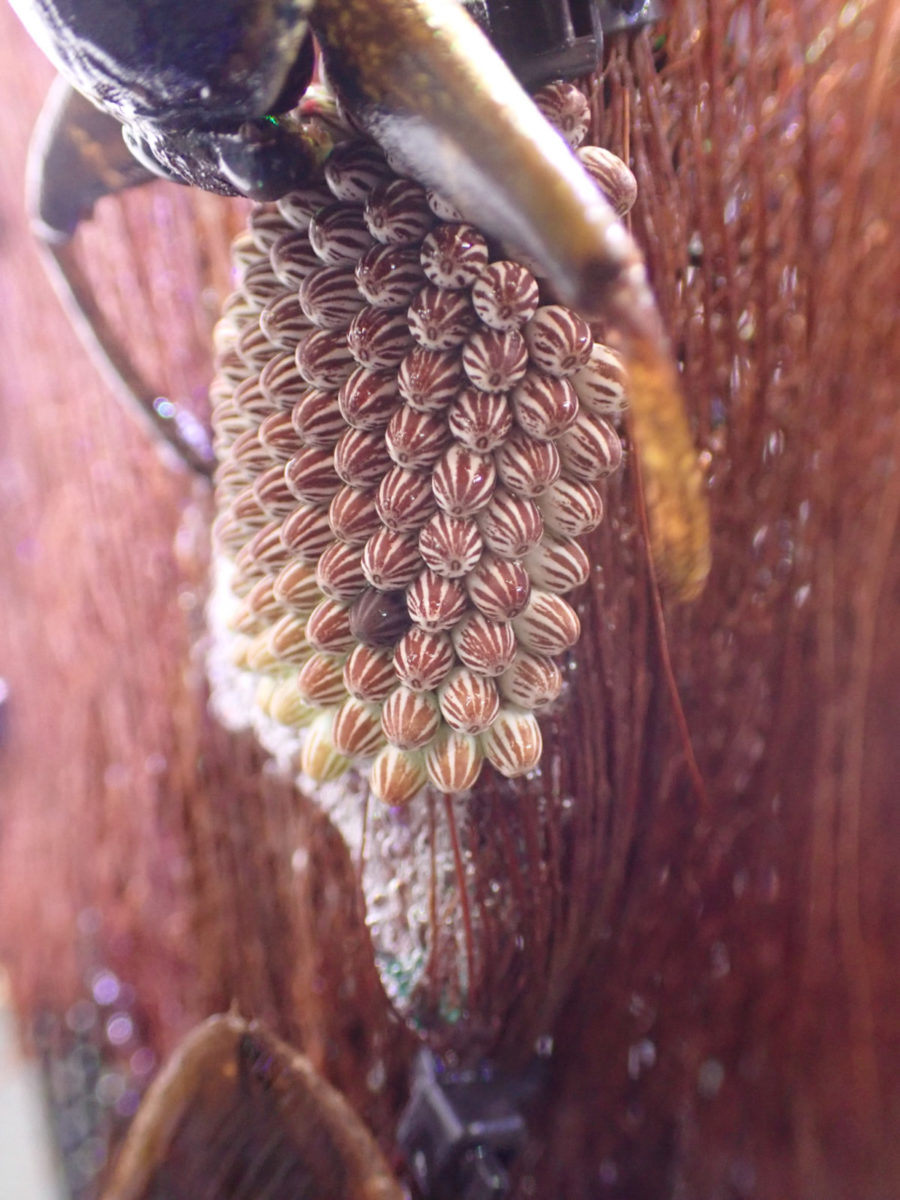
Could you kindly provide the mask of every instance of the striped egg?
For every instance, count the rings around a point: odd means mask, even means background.
[[[589,361],[572,375],[572,382],[578,395],[581,407],[590,414],[601,417],[617,417],[628,407],[627,378],[623,359],[615,350],[601,343],[594,343]]]
[[[532,548],[525,557],[524,562],[533,586],[561,595],[585,583],[590,573],[590,563],[584,548],[575,539],[559,539],[545,535],[541,542]]]
[[[295,358],[298,371],[310,386],[325,390],[332,390],[339,387],[356,366],[354,356],[343,331],[317,329],[298,345]]]
[[[333,454],[328,450],[309,445],[297,453],[288,463],[283,470],[286,487],[297,500],[313,504],[326,505],[342,484],[335,469]]]
[[[239,599],[244,598],[256,581],[265,575],[265,571],[254,572],[252,565],[248,568],[247,564],[249,560],[246,555],[246,542],[234,556],[234,570],[231,577],[230,584],[232,595]],[[243,652],[243,645],[238,645],[230,656],[237,663]]]
[[[462,577],[473,568],[480,558],[483,547],[482,537],[474,521],[455,517],[440,511],[430,518],[419,533],[418,546],[420,555],[430,570],[443,577],[453,579]]]
[[[253,312],[244,299],[237,293],[232,293],[223,307],[222,314],[213,326],[212,337],[213,349],[218,359],[233,350],[241,333],[247,324],[252,324]],[[210,387],[211,396],[215,384]]]
[[[335,541],[321,555],[316,566],[316,583],[325,597],[342,601],[353,601],[367,586],[367,579],[362,566],[362,550],[357,546],[352,546],[345,542]]]
[[[236,347],[231,347],[222,357],[218,364],[218,372],[220,379],[227,384],[236,385],[246,378],[247,368],[237,351]]]
[[[271,405],[285,411],[290,411],[293,407],[309,390],[309,385],[298,370],[296,362],[296,353],[285,353],[272,357],[259,376],[259,389]]]
[[[284,518],[290,514],[296,506],[297,498],[287,484],[284,467],[277,464],[256,477],[252,491],[265,517],[260,526],[268,519]],[[236,500],[234,508],[235,515],[241,519]]]
[[[442,511],[453,517],[466,517],[474,515],[488,504],[495,489],[496,471],[492,458],[470,450],[458,444],[452,444],[444,453],[435,466],[432,478],[432,490],[438,505]]]
[[[495,621],[507,621],[521,612],[527,605],[531,588],[529,573],[521,561],[502,559],[490,553],[485,553],[479,562],[465,577],[466,590],[473,605],[481,614]]]
[[[524,336],[532,362],[541,370],[550,375],[561,377],[570,375],[586,364],[590,357],[593,343],[590,327],[585,320],[571,310],[560,305],[549,305],[538,309],[524,328]]]
[[[427,284],[416,295],[410,304],[406,316],[409,329],[418,344],[428,350],[444,351],[459,347],[466,341],[475,322],[475,317],[468,294],[458,290],[451,290]]]
[[[539,509],[530,498],[518,496],[502,488],[497,488],[489,504],[477,517],[477,526],[486,549],[503,559],[520,559],[541,539],[543,532],[543,522]]]
[[[537,654],[554,656],[560,654],[574,645],[580,634],[580,623],[576,613],[566,601],[552,593],[534,587],[528,605],[512,622],[517,639],[523,648]]]
[[[481,327],[467,339],[462,351],[462,362],[463,368],[471,383],[480,390],[487,392],[507,391],[516,385],[525,374],[528,363],[528,353],[522,336],[515,329],[504,331]]]
[[[427,203],[424,189],[418,184],[406,179],[396,179],[390,182],[381,184],[370,194],[364,210],[365,223],[372,237],[381,244],[406,245],[419,242],[427,233],[434,222],[434,217]]]
[[[262,389],[253,377],[245,380],[235,389],[232,402],[235,409],[250,425],[258,425],[271,410],[271,405]]]
[[[376,648],[362,643],[354,647],[345,662],[343,670],[343,680],[347,691],[357,699],[369,702],[379,702],[385,699],[396,686],[397,678],[393,663],[393,652],[390,647]]]
[[[363,489],[376,486],[392,465],[383,437],[380,433],[351,428],[347,428],[337,444],[334,453],[334,466],[337,473],[345,483],[357,488]]]
[[[346,698],[346,692],[343,681],[343,664],[344,660],[342,656],[317,651],[307,658],[300,670],[297,680],[297,689],[302,699],[308,704],[324,707],[338,705]]]
[[[258,531],[259,527],[255,525],[248,525],[236,518],[231,510],[227,510],[219,515],[213,526],[214,543],[217,549],[235,555],[246,542],[248,534],[252,536]]]
[[[566,81],[558,80],[545,85],[536,92],[533,98],[535,104],[550,124],[561,134],[572,149],[579,147],[586,136],[590,121],[590,108],[588,100],[584,93],[575,85]]]
[[[424,278],[417,251],[412,248],[376,244],[365,254],[357,265],[355,275],[359,290],[368,302],[375,307],[389,310],[406,309],[423,284]]]
[[[390,459],[398,466],[419,471],[426,471],[432,468],[444,452],[450,441],[450,434],[445,422],[432,413],[415,409],[405,404],[392,415],[385,433],[385,446]]]
[[[285,351],[294,352],[299,342],[311,331],[312,324],[302,308],[296,292],[292,292],[269,303],[261,312],[259,318],[259,326],[269,343]]]
[[[452,794],[463,792],[473,787],[481,771],[484,759],[478,738],[444,726],[425,750],[425,764],[429,782],[441,792]]]
[[[509,668],[497,680],[501,696],[511,704],[527,711],[544,708],[559,697],[563,682],[561,669],[551,658],[545,655],[538,655],[519,649]]]
[[[307,231],[313,218],[319,211],[332,203],[332,195],[325,186],[320,185],[288,193],[276,202],[276,206],[283,219],[294,229],[301,232]]]
[[[420,528],[433,515],[436,506],[429,478],[425,473],[395,466],[384,476],[379,485],[375,503],[378,514],[382,522],[388,529],[400,532],[406,532]]]
[[[415,626],[404,634],[393,651],[393,668],[400,682],[414,691],[431,691],[438,687],[454,665],[455,659],[452,643],[448,634],[428,631]]]
[[[333,196],[340,201],[365,203],[372,191],[391,176],[391,172],[380,150],[373,144],[353,139],[335,146],[325,163],[324,172],[326,181]]]
[[[258,248],[252,235],[252,230],[244,229],[233,239],[231,250],[232,261],[239,280],[241,280],[248,269],[262,261],[266,258],[266,254]]]
[[[308,615],[322,598],[318,584],[315,566],[294,560],[285,565],[273,580],[273,595],[284,605],[299,614]]]
[[[511,394],[510,400],[517,424],[530,437],[540,440],[554,440],[573,424],[578,412],[578,397],[572,384],[568,379],[550,376],[530,369]]]
[[[539,497],[559,476],[561,468],[560,455],[555,442],[539,441],[521,432],[516,432],[507,439],[494,455],[498,476],[507,489],[523,497]]]
[[[546,530],[559,536],[573,538],[589,533],[600,524],[603,514],[603,502],[599,493],[592,485],[567,478],[560,478],[538,498],[537,503],[542,514]]]
[[[300,307],[310,323],[320,329],[343,330],[365,303],[359,293],[350,264],[342,263],[336,266],[320,267],[306,276],[299,288],[298,297]]]
[[[621,441],[616,431],[607,421],[585,412],[579,414],[577,419],[566,433],[561,436],[557,443],[560,459],[567,474],[584,483],[592,483],[610,474],[620,467],[623,456]]]
[[[456,351],[436,351],[416,346],[404,359],[398,371],[398,388],[410,407],[423,412],[444,412],[452,402],[463,382],[462,364]]]
[[[302,562],[315,563],[333,539],[327,510],[315,504],[305,503],[298,506],[291,515],[286,518],[281,527],[281,539],[284,549],[294,555]]]
[[[283,524],[276,521],[258,531],[244,547],[235,560],[238,567],[254,567],[263,571],[278,571],[289,563],[293,548],[283,540]]]
[[[337,654],[345,654],[351,650],[356,640],[350,626],[350,609],[346,602],[324,597],[309,615],[306,624],[306,635],[310,644],[316,650]]]
[[[249,426],[248,418],[236,410],[232,404],[224,405],[219,404],[211,415],[211,420],[217,456],[223,461],[230,451],[232,445],[236,438],[247,431]],[[229,465],[232,472],[239,466],[232,461]],[[245,472],[241,471],[241,479],[246,483],[247,477]]]
[[[355,264],[372,243],[372,238],[363,216],[363,210],[357,205],[338,202],[327,206],[316,213],[309,225],[309,241],[318,256],[326,265]]]
[[[500,706],[499,695],[495,681],[491,678],[474,672],[465,667],[460,667],[453,670],[438,690],[438,703],[444,719],[452,729],[469,734],[478,734],[489,728],[499,712]]]
[[[479,675],[496,676],[505,671],[512,661],[516,651],[516,640],[514,630],[509,622],[494,620],[477,611],[467,617],[454,628],[451,636],[456,655],[462,664]]]
[[[533,275],[521,264],[510,261],[497,261],[485,268],[473,286],[471,294],[473,306],[479,318],[488,326],[499,331],[518,330],[531,319],[539,305],[539,287]]]
[[[338,396],[340,411],[347,424],[357,429],[371,431],[383,430],[401,403],[394,372],[377,371],[364,367],[358,367],[341,386]]]
[[[337,750],[350,758],[367,758],[376,754],[386,744],[381,722],[381,705],[366,702],[354,697],[348,697],[335,714],[332,729],[332,739]]]
[[[234,460],[240,464],[249,475],[254,475],[270,466],[266,449],[260,443],[255,429],[250,429],[239,435],[232,446],[231,452]]]
[[[268,259],[255,263],[247,269],[242,280],[242,290],[248,304],[258,313],[271,301],[284,294],[284,286],[274,273]]]
[[[266,364],[271,356],[272,344],[258,322],[241,332],[236,347],[238,353],[248,370],[255,373],[260,371]],[[290,299],[290,294],[281,293],[277,300]],[[270,301],[263,310],[263,313],[268,311],[276,301]]]
[[[416,578],[422,568],[416,537],[402,534],[387,528],[381,528],[366,541],[362,556],[362,569],[369,583],[380,591],[391,591],[404,588]]]
[[[267,630],[252,638],[242,640],[235,648],[237,656],[236,661],[238,665],[256,672],[267,672],[277,669],[282,669],[289,664],[280,660],[270,646],[270,638],[271,630]]]
[[[456,289],[469,287],[477,280],[481,272],[488,265],[488,249],[484,237],[471,225],[441,223],[425,237],[421,247],[420,260],[423,271],[431,283],[441,288]]]
[[[280,679],[269,695],[265,711],[273,720],[290,727],[299,728],[311,722],[317,714],[317,710],[304,702],[297,691],[294,678],[289,677]]]
[[[219,464],[216,469],[215,476],[215,495],[217,503],[227,504],[230,498],[247,484],[247,476],[237,463],[230,460]]]
[[[401,591],[385,592],[369,587],[352,605],[350,613],[351,631],[355,639],[367,645],[377,647],[392,647],[411,625],[411,619],[407,610],[405,594]]]
[[[273,624],[267,632],[268,645],[272,654],[282,663],[299,665],[307,659],[311,651],[306,621],[293,614],[286,614]]]
[[[467,599],[465,591],[459,580],[440,575],[429,568],[421,573],[406,591],[406,601],[408,614],[417,627],[429,632],[442,632],[454,626],[467,609]]]
[[[277,518],[283,519],[286,514],[269,513],[265,500],[273,500],[276,505],[283,496],[280,487],[272,496],[272,485],[273,481],[270,471],[256,476],[254,484],[242,490],[234,499],[229,510],[234,520],[240,523],[246,530],[263,528],[267,523]],[[297,505],[295,500],[290,503],[290,512]],[[275,480],[279,474],[277,466]],[[283,483],[283,469],[280,473]]]
[[[374,795],[389,807],[401,806],[410,802],[427,783],[427,775],[422,754],[418,751],[405,751],[389,744],[376,756],[370,771],[370,786]]]
[[[473,451],[487,453],[504,443],[512,427],[512,413],[506,396],[500,393],[488,393],[469,387],[461,390],[448,411],[447,422],[450,432],[461,445]]]
[[[328,512],[329,523],[335,537],[351,545],[361,546],[382,526],[375,505],[375,490],[358,488],[347,485],[338,490],[332,500]]]
[[[583,146],[577,152],[577,156],[586,172],[605,197],[618,216],[624,216],[633,206],[637,197],[637,182],[633,173],[624,161],[607,149],[593,146]]]
[[[268,253],[269,249],[284,227],[283,220],[276,209],[266,204],[260,204],[252,209],[248,217],[248,227],[251,238],[256,248],[264,254]]]
[[[242,282],[214,331],[218,370],[210,394],[215,450],[225,458],[215,480],[217,550],[232,559],[232,660],[255,673],[256,704],[264,714],[304,733],[297,746],[299,767],[316,780],[334,779],[355,764],[386,804],[406,803],[428,783],[451,796],[474,786],[485,760],[507,778],[529,773],[538,763],[541,736],[533,715],[560,695],[564,673],[555,661],[578,637],[578,615],[562,596],[586,581],[591,563],[577,539],[597,526],[604,510],[594,482],[621,459],[621,445],[605,418],[616,418],[627,404],[622,358],[593,339],[587,323],[544,293],[526,259],[489,262],[489,240],[440,197],[397,175],[380,149],[341,121],[327,96],[324,121],[338,136],[325,168],[326,182],[254,210],[250,230],[235,241],[235,272]],[[618,206],[633,198],[633,177],[616,157],[587,147],[579,156],[587,172]],[[587,103],[575,87],[553,83],[540,99],[548,115],[576,142]]]
[[[349,759],[337,751],[332,739],[333,716],[331,710],[326,710],[312,721],[301,749],[299,765],[302,772],[309,776],[316,784],[336,780],[347,770],[350,764]]]
[[[321,261],[313,249],[306,234],[293,230],[281,235],[270,250],[270,260],[275,275],[283,285],[296,290],[309,272],[321,266]]]
[[[504,707],[480,741],[485,757],[500,774],[508,778],[515,778],[526,774],[537,767],[542,753],[542,737],[537,720],[532,714],[512,707]]]
[[[436,698],[431,692],[416,691],[402,685],[394,690],[384,703],[381,714],[382,727],[389,743],[401,749],[412,750],[426,746],[434,737],[440,725],[440,712]]]
[[[385,738],[381,724],[380,705],[363,701],[348,696],[335,714],[332,729],[332,739],[337,750],[350,758],[367,758],[376,754],[385,744]]]
[[[381,370],[396,368],[413,344],[409,326],[403,312],[365,306],[353,319],[347,332],[347,343],[358,363],[369,368]]]
[[[306,388],[291,410],[291,423],[295,432],[304,443],[324,449],[333,448],[346,428],[346,424],[340,410],[338,392]]]

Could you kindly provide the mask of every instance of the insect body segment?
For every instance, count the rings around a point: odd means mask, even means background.
[[[307,731],[297,738],[300,768],[317,780],[334,778],[356,763],[386,804],[408,803],[427,782],[448,793],[473,787],[485,762],[507,777],[525,774],[540,762],[542,734],[535,714],[558,696],[563,680],[555,659],[576,643],[581,627],[564,595],[585,581],[591,567],[578,539],[597,525],[604,511],[598,485],[621,464],[621,447],[613,423],[625,404],[625,374],[616,352],[594,342],[584,318],[558,303],[542,303],[542,284],[524,265],[498,255],[478,229],[449,215],[447,201],[381,165],[370,172],[367,196],[339,202],[364,159],[372,168],[374,146],[360,137],[345,142],[328,172],[331,195],[309,205],[290,195],[273,211],[259,210],[238,246],[245,284],[224,315],[217,340],[222,349],[214,416],[219,457],[217,538],[231,565],[231,654],[259,678],[258,703],[277,722]],[[268,364],[256,356],[256,337],[291,294],[297,294],[311,323],[290,352],[270,343]],[[276,274],[279,246],[305,238],[317,251],[300,283],[281,284]],[[336,289],[339,305],[311,303],[321,279]],[[403,286],[376,286],[383,264],[394,265]]]

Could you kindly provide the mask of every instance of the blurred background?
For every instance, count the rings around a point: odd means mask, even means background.
[[[612,46],[597,98],[596,132],[633,160],[641,191],[634,219],[679,356],[713,502],[715,567],[706,595],[691,610],[668,610],[665,637],[654,608],[629,474],[613,497],[624,515],[593,547],[605,570],[606,598],[588,597],[587,661],[599,695],[588,723],[554,730],[549,741],[590,813],[591,873],[575,855],[524,893],[531,948],[506,993],[489,978],[482,994],[500,1005],[493,1050],[501,1056],[542,1029],[554,1042],[552,1081],[516,1194],[591,1200],[895,1199],[900,1187],[900,890],[900,745],[898,722],[900,247],[900,30],[892,1],[678,2],[662,35]],[[0,1145],[0,1196],[94,1197],[112,1152],[157,1066],[195,1021],[234,1002],[309,1054],[390,1148],[415,1039],[388,1012],[371,960],[352,868],[333,830],[267,770],[255,746],[224,733],[207,716],[201,655],[211,506],[207,488],[160,455],[89,362],[46,277],[22,207],[27,139],[52,73],[4,6],[0,21],[0,672],[8,692],[0,710],[0,960],[10,980],[0,1030],[2,1141],[45,1120],[59,1149],[17,1169]],[[77,248],[110,317],[150,379],[203,415],[212,322],[231,281],[226,250],[247,206],[159,185],[106,205]],[[700,798],[688,779],[660,648],[667,642],[706,790]],[[13,1012],[27,1057],[11,1041]]]

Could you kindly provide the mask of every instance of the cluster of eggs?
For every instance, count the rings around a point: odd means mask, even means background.
[[[578,314],[554,302],[527,267],[505,256],[440,197],[394,171],[374,142],[349,132],[327,160],[324,183],[255,210],[232,250],[239,281],[216,330],[218,368],[212,391],[217,467],[217,549],[232,561],[234,660],[259,676],[257,703],[276,722],[304,730],[299,767],[318,782],[338,777],[353,764],[368,773],[371,790],[389,805],[405,803],[428,783],[449,794],[471,788],[486,761],[507,778],[532,771],[542,754],[536,713],[557,698],[563,681],[556,659],[580,636],[578,615],[562,596],[586,581],[590,564],[579,540],[600,522],[604,506],[596,484],[619,466],[623,451],[612,420],[626,405],[623,363]],[[624,163],[605,150],[579,146],[589,122],[586,98],[576,87],[558,82],[535,97],[620,213],[634,200],[634,180]]]

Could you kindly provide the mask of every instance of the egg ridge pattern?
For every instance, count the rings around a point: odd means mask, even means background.
[[[563,679],[555,658],[578,637],[579,620],[563,594],[584,581],[589,564],[579,541],[603,519],[597,485],[623,458],[613,421],[626,399],[602,403],[618,364],[615,350],[594,341],[582,316],[541,296],[540,281],[521,263],[488,252],[488,243],[447,204],[391,170],[375,143],[351,130],[318,185],[256,210],[232,247],[238,286],[216,328],[217,373],[211,389],[216,453],[216,552],[231,564],[230,658],[257,678],[256,703],[265,715],[291,731],[303,730],[299,769],[321,784],[356,768],[386,805],[408,804],[427,784],[445,792],[472,788],[485,762],[510,779],[534,770],[542,754],[539,714],[558,696]],[[578,88],[557,81],[536,94],[547,118],[580,110]],[[628,166],[604,151],[603,169],[620,196],[634,192]],[[567,117],[559,128],[576,152],[586,130]]]

